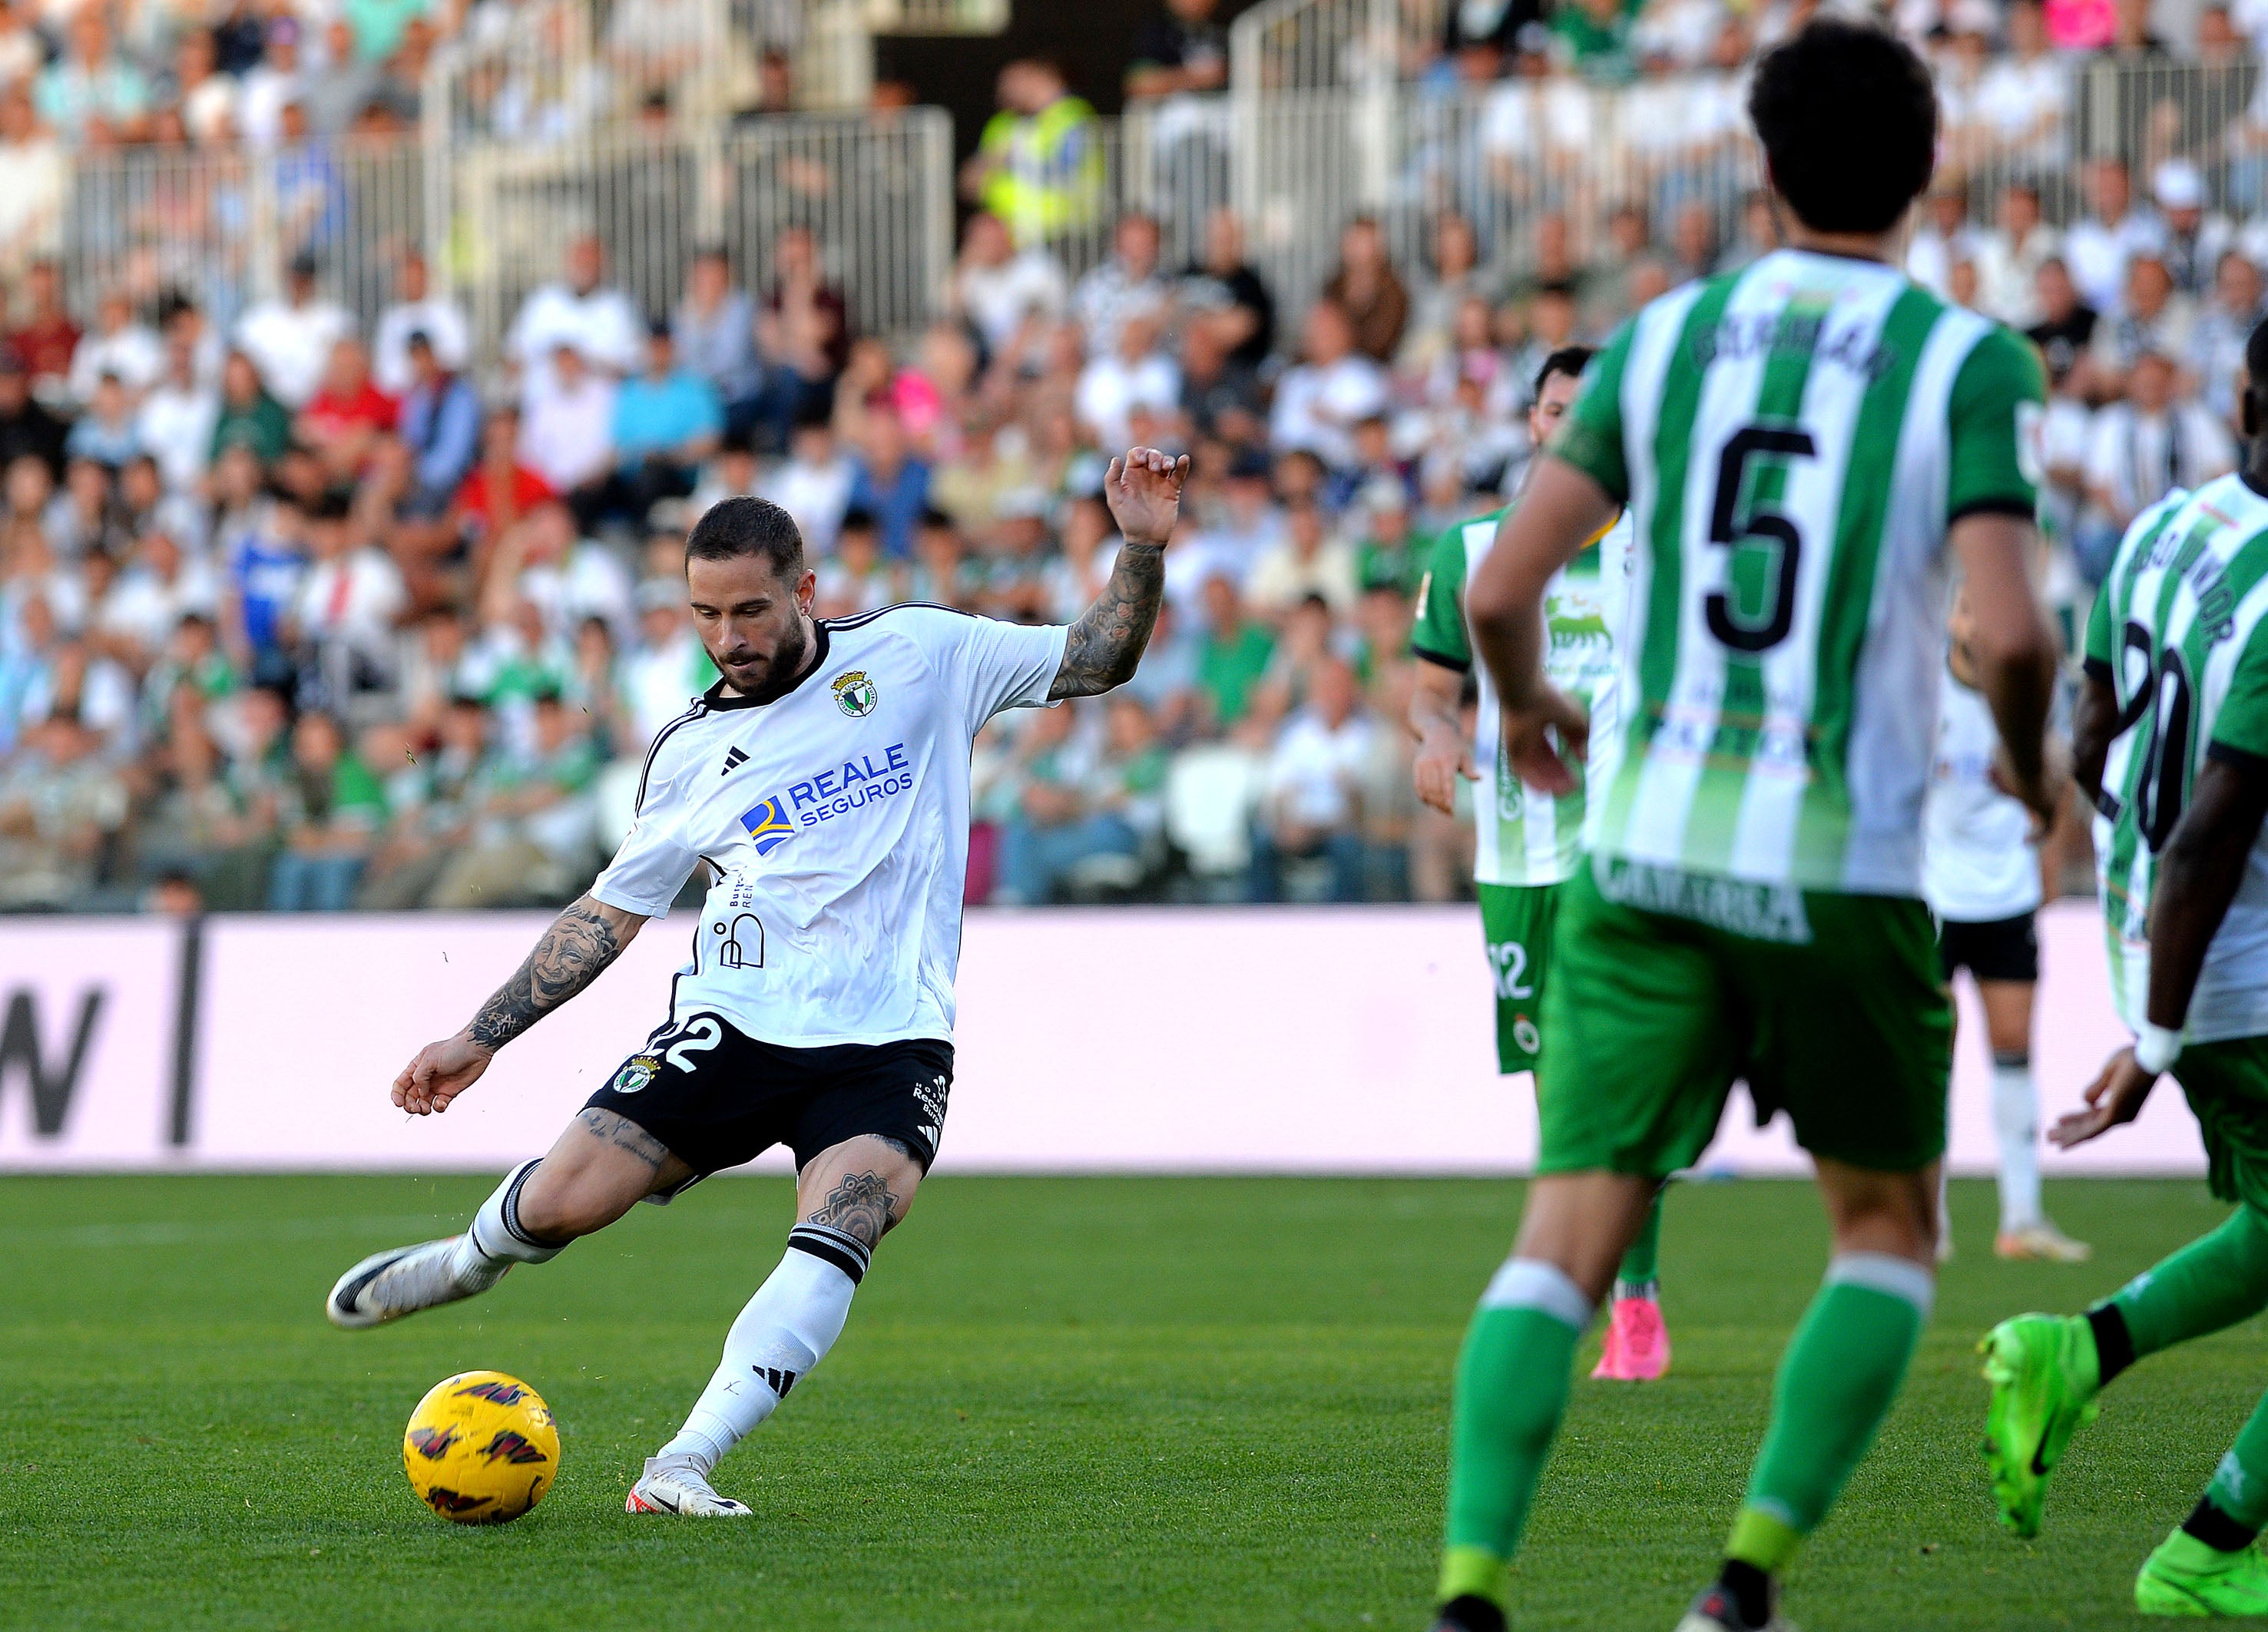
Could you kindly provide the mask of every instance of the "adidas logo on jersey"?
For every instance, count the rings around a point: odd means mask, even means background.
[[[720,776],[728,776],[736,768],[747,762],[749,756],[735,745],[729,748]]]

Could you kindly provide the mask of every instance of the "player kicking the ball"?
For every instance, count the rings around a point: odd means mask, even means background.
[[[1921,886],[1921,832],[1952,556],[1960,562],[1974,615],[1970,646],[2020,798],[2043,814],[2056,808],[2042,738],[2055,673],[2051,636],[2027,579],[2036,495],[2020,430],[2045,394],[2036,357],[2014,334],[1934,297],[1895,270],[1903,217],[1932,173],[1938,121],[1929,73],[1910,47],[1869,26],[1819,19],[1759,60],[1749,99],[1787,248],[1652,301],[1604,349],[1466,596],[1476,646],[1497,683],[1508,754],[1526,783],[1571,790],[1588,728],[1583,709],[1545,679],[1543,601],[1553,579],[1624,504],[1632,511],[1632,566],[1611,782],[1594,778],[1587,861],[1561,888],[1543,1020],[1537,1168],[1513,1253],[1481,1298],[1457,1370],[1440,1628],[1500,1632],[1513,1553],[1567,1400],[1572,1357],[1667,1175],[1690,1165],[1711,1141],[1736,1078],[1766,1113],[1786,1111],[1815,1165],[1834,1241],[1825,1282],[1783,1356],[1765,1433],[1715,1582],[1691,1603],[1682,1632],[1777,1628],[1776,1578],[1825,1517],[1896,1398],[1934,1296],[1937,1171],[1944,1145],[1951,1017]]]
[[[486,1291],[516,1263],[541,1263],[647,1199],[665,1202],[699,1180],[785,1143],[798,1164],[797,1216],[784,1258],[730,1328],[720,1364],[678,1434],[649,1459],[626,1502],[630,1511],[740,1518],[751,1511],[711,1489],[713,1467],[828,1352],[882,1235],[903,1218],[938,1149],[952,1076],[954,995],[967,858],[971,740],[994,713],[1111,689],[1132,675],[1153,628],[1188,460],[1138,447],[1109,465],[1105,496],[1124,537],[1108,584],[1070,627],[1029,628],[912,604],[828,623],[811,616],[815,582],[788,513],[756,498],[727,499],[704,514],[686,545],[688,602],[721,680],[655,738],[630,833],[588,893],[561,914],[519,968],[458,1034],[424,1048],[394,1084],[394,1102],[416,1115],[441,1112],[479,1078],[502,1046],[590,985],[649,919],[661,916],[697,862],[713,875],[686,966],[673,981],[667,1018],[541,1158],[512,1171],[458,1236],[374,1254],[338,1280],[326,1307],[335,1324],[364,1327]]]
[[[1444,814],[1454,815],[1456,778],[1476,781],[1476,883],[1496,1002],[1497,1048],[1502,1073],[1535,1072],[1543,1040],[1538,1023],[1549,974],[1551,927],[1561,887],[1580,865],[1586,786],[1611,780],[1605,760],[1576,769],[1576,789],[1557,794],[1521,782],[1503,749],[1496,693],[1484,668],[1478,676],[1476,725],[1468,741],[1458,712],[1471,654],[1463,606],[1465,588],[1496,536],[1508,507],[1449,527],[1436,543],[1418,599],[1410,649],[1418,662],[1409,722],[1420,744],[1412,771],[1418,798]],[[1625,511],[1552,579],[1544,597],[1546,675],[1588,711],[1596,743],[1610,742],[1616,659],[1613,639],[1624,624],[1630,531]],[[1640,1232],[1618,1268],[1596,1378],[1649,1382],[1667,1374],[1671,1350],[1659,1302],[1657,1264],[1661,1206],[1658,1194]],[[1528,424],[1534,445],[1541,450],[1572,401],[1592,349],[1571,346],[1549,354],[1539,370]]]
[[[2020,1536],[2037,1533],[2048,1479],[2104,1386],[2138,1359],[2240,1323],[2268,1308],[2268,324],[2250,336],[2242,414],[2251,452],[2247,467],[2143,511],[2124,537],[2091,613],[2085,645],[2086,678],[2074,720],[2075,774],[2095,799],[2098,879],[2117,1007],[2137,1040],[2114,1055],[2086,1095],[2088,1109],[2062,1118],[2051,1136],[2066,1149],[2134,1119],[2161,1073],[2176,1077],[2201,1127],[2213,1195],[2236,1207],[2227,1221],[2080,1316],[2024,1315],[2000,1324],[1984,1340],[1984,1374],[1992,1386],[1984,1449],[2003,1524]],[[2224,1457],[2193,1512],[2143,1562],[2133,1592],[2144,1614],[2193,1617],[2268,1617],[2268,1561],[2253,1545],[2268,1520],[2268,1400],[2262,1400]]]

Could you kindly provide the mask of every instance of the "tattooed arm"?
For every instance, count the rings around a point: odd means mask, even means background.
[[[634,937],[645,919],[585,895],[567,908],[548,929],[520,967],[457,1035],[425,1047],[394,1081],[391,1096],[397,1106],[416,1115],[440,1111],[482,1075],[497,1049],[589,985]]]
[[[1163,552],[1177,519],[1181,493],[1190,464],[1187,456],[1175,459],[1153,449],[1138,448],[1112,461],[1105,478],[1105,496],[1123,538],[1110,579],[1097,600],[1069,629],[1064,657],[1049,692],[1050,700],[1101,694],[1132,677],[1155,623],[1164,585]]]

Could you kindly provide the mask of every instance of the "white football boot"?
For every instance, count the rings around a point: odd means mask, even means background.
[[[739,1518],[753,1516],[753,1510],[743,1503],[718,1495],[688,1457],[647,1458],[642,1476],[627,1495],[625,1511],[630,1514],[658,1513],[701,1518]]]
[[[471,1270],[460,1272],[456,1263],[460,1236],[382,1251],[362,1261],[339,1279],[326,1299],[326,1314],[335,1326],[352,1329],[372,1327],[423,1310],[469,1298],[493,1286],[512,1266],[507,1262],[492,1266],[480,1260]]]

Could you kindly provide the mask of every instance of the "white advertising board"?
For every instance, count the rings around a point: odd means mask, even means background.
[[[971,913],[965,932],[955,1079],[940,1171],[1495,1173],[1523,1171],[1535,1158],[1535,1114],[1527,1085],[1495,1076],[1489,978],[1470,908],[1149,908]],[[143,919],[0,922],[0,1169],[496,1169],[537,1151],[660,1020],[690,920],[652,924],[590,991],[525,1034],[446,1116],[412,1119],[391,1106],[387,1085],[420,1045],[460,1026],[518,964],[546,921],[541,914],[379,916],[220,916],[191,925]],[[2111,1013],[2099,919],[2076,902],[2042,914],[2044,975],[2035,1049],[2045,1121],[2072,1106],[2124,1031]],[[2049,1153],[2049,1173],[2198,1173],[2204,1164],[2193,1121],[2169,1083],[2134,1126],[2070,1156]],[[1973,993],[1962,989],[1951,1155],[1956,1172],[1991,1171],[1988,1062]],[[1738,1094],[1702,1166],[1755,1173],[1803,1171],[1784,1121],[1758,1131]]]

